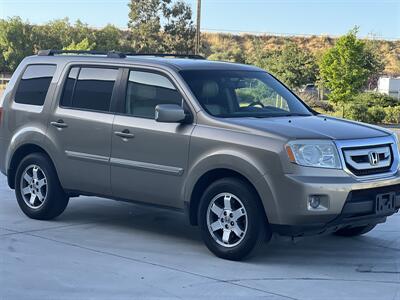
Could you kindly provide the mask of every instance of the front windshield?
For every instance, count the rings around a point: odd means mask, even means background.
[[[266,72],[260,71],[233,71],[211,70],[204,71],[200,70],[192,71],[181,71],[182,76],[189,86],[203,108],[213,116],[226,118],[239,117],[257,117],[261,118],[287,116],[308,116],[312,115],[308,108],[303,104],[284,86],[278,81]]]

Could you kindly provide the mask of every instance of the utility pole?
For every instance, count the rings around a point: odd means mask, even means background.
[[[201,15],[201,0],[197,0],[197,12],[196,29],[196,33],[195,50],[195,54],[199,54],[200,50],[200,37],[201,33],[200,33]]]

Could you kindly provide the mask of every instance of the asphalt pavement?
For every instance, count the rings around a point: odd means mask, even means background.
[[[388,221],[363,237],[351,238],[342,238],[329,235],[301,239],[294,242],[289,239],[275,237],[270,244],[265,246],[259,255],[245,262],[231,262],[214,257],[202,243],[198,228],[189,226],[184,215],[173,212],[141,207],[125,203],[98,198],[83,197],[71,199],[69,206],[62,216],[52,221],[40,221],[28,219],[19,209],[12,191],[7,187],[5,177],[0,175],[0,299],[156,299],[160,298],[177,299],[338,299],[374,299],[389,300],[400,299],[400,214],[393,215]]]

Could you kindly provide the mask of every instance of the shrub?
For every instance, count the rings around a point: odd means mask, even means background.
[[[386,116],[385,108],[378,106],[374,106],[368,107],[365,103],[361,102],[354,102],[345,106],[345,118],[367,123],[371,123],[378,124],[383,122]],[[338,110],[337,113],[342,112]]]
[[[361,102],[353,102],[345,106],[344,110],[345,114],[344,116],[345,118],[354,120],[362,122],[368,122],[368,106],[365,104]]]
[[[359,102],[364,103],[367,107],[376,106],[385,107],[398,105],[399,103],[397,99],[388,95],[372,92],[365,92],[356,95],[351,99],[355,102]]]
[[[369,123],[373,123],[377,124],[382,123],[386,115],[385,110],[383,107],[377,106],[372,106],[374,107],[369,107],[367,111],[367,119],[369,120],[365,121]]]
[[[391,106],[384,108],[386,115],[384,121],[386,123],[396,124],[400,124],[400,105],[398,106]]]

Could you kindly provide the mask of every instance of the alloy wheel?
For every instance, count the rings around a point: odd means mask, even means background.
[[[38,209],[43,206],[47,197],[48,186],[47,185],[47,179],[44,172],[39,166],[35,165],[31,165],[26,168],[22,174],[20,182],[21,192],[22,197],[27,206],[33,209]]]
[[[245,207],[238,197],[230,193],[220,193],[213,198],[208,206],[207,215],[207,226],[210,233],[214,240],[220,245],[226,247],[233,247],[239,244],[244,238],[246,234],[248,225],[247,214]]]

